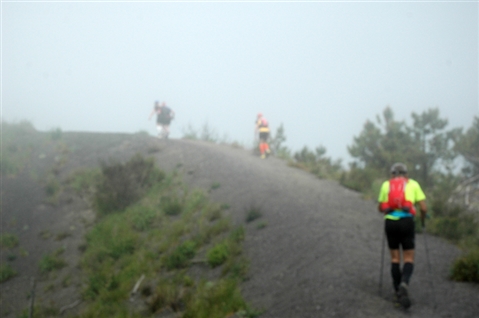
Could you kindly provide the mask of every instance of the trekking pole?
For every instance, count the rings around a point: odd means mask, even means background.
[[[32,285],[31,294],[30,304],[29,313],[29,318],[33,318],[34,312],[35,294],[35,292],[36,282],[34,277],[32,277],[31,280],[31,287]]]
[[[382,293],[382,289],[383,271],[384,258],[385,248],[385,231],[383,228],[382,240],[381,259],[380,271],[379,282],[378,293],[380,297]]]
[[[435,311],[437,305],[436,303],[434,286],[431,268],[431,264],[430,262],[428,245],[427,240],[427,236],[424,217],[423,219],[422,217],[421,221],[425,247],[426,255],[427,266],[428,270],[429,282],[431,290],[432,297],[433,303],[433,311]]]

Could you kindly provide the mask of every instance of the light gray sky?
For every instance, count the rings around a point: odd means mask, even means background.
[[[374,118],[390,104],[399,119],[409,119],[412,112],[422,112],[432,107],[439,107],[442,116],[449,119],[450,127],[471,127],[473,116],[479,116],[478,93],[478,2],[154,2],[27,2],[1,1],[2,51],[2,119],[9,121],[30,120],[39,131],[60,127],[64,131],[129,132],[147,131],[155,134],[154,120],[147,120],[155,100],[165,101],[177,113],[172,125],[172,138],[180,138],[188,124],[199,129],[205,122],[220,135],[250,147],[253,142],[253,123],[257,113],[262,111],[274,130],[283,122],[289,147],[297,151],[305,145],[311,148],[324,144],[328,155],[348,161],[347,147],[361,131],[365,120]]]

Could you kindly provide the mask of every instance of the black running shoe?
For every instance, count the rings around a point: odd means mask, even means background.
[[[397,292],[398,301],[403,307],[407,309],[408,308],[411,306],[411,302],[408,295],[408,285],[405,283],[403,281],[399,287],[398,294]]]

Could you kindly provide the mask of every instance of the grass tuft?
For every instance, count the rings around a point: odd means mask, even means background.
[[[196,253],[196,243],[188,240],[184,242],[174,249],[173,252],[165,257],[165,265],[168,270],[177,269],[183,268],[187,266],[190,259],[194,257]]]
[[[175,216],[181,214],[183,210],[183,206],[182,204],[178,199],[169,197],[166,197],[162,198],[162,204],[161,202],[162,209],[166,215],[171,216]]]
[[[0,264],[0,283],[4,282],[17,275],[17,272],[8,264]]]
[[[223,264],[226,261],[230,254],[230,251],[229,246],[227,242],[223,242],[217,244],[207,252],[207,261],[209,265],[213,268]]]
[[[19,242],[17,235],[6,233],[0,235],[0,246],[3,248],[14,248],[18,246]]]
[[[249,223],[261,217],[262,215],[261,210],[260,208],[256,206],[253,206],[249,208],[249,209],[246,213],[246,222]]]
[[[67,266],[67,263],[61,257],[61,255],[64,251],[64,249],[58,249],[58,250],[54,252],[51,254],[44,255],[40,261],[39,265],[41,273],[46,273],[63,268],[63,267]]]

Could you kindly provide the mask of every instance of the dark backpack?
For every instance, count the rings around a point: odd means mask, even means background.
[[[169,107],[165,106],[163,106],[162,108],[161,106],[161,111],[160,116],[164,118],[170,118],[171,114],[171,109]]]

